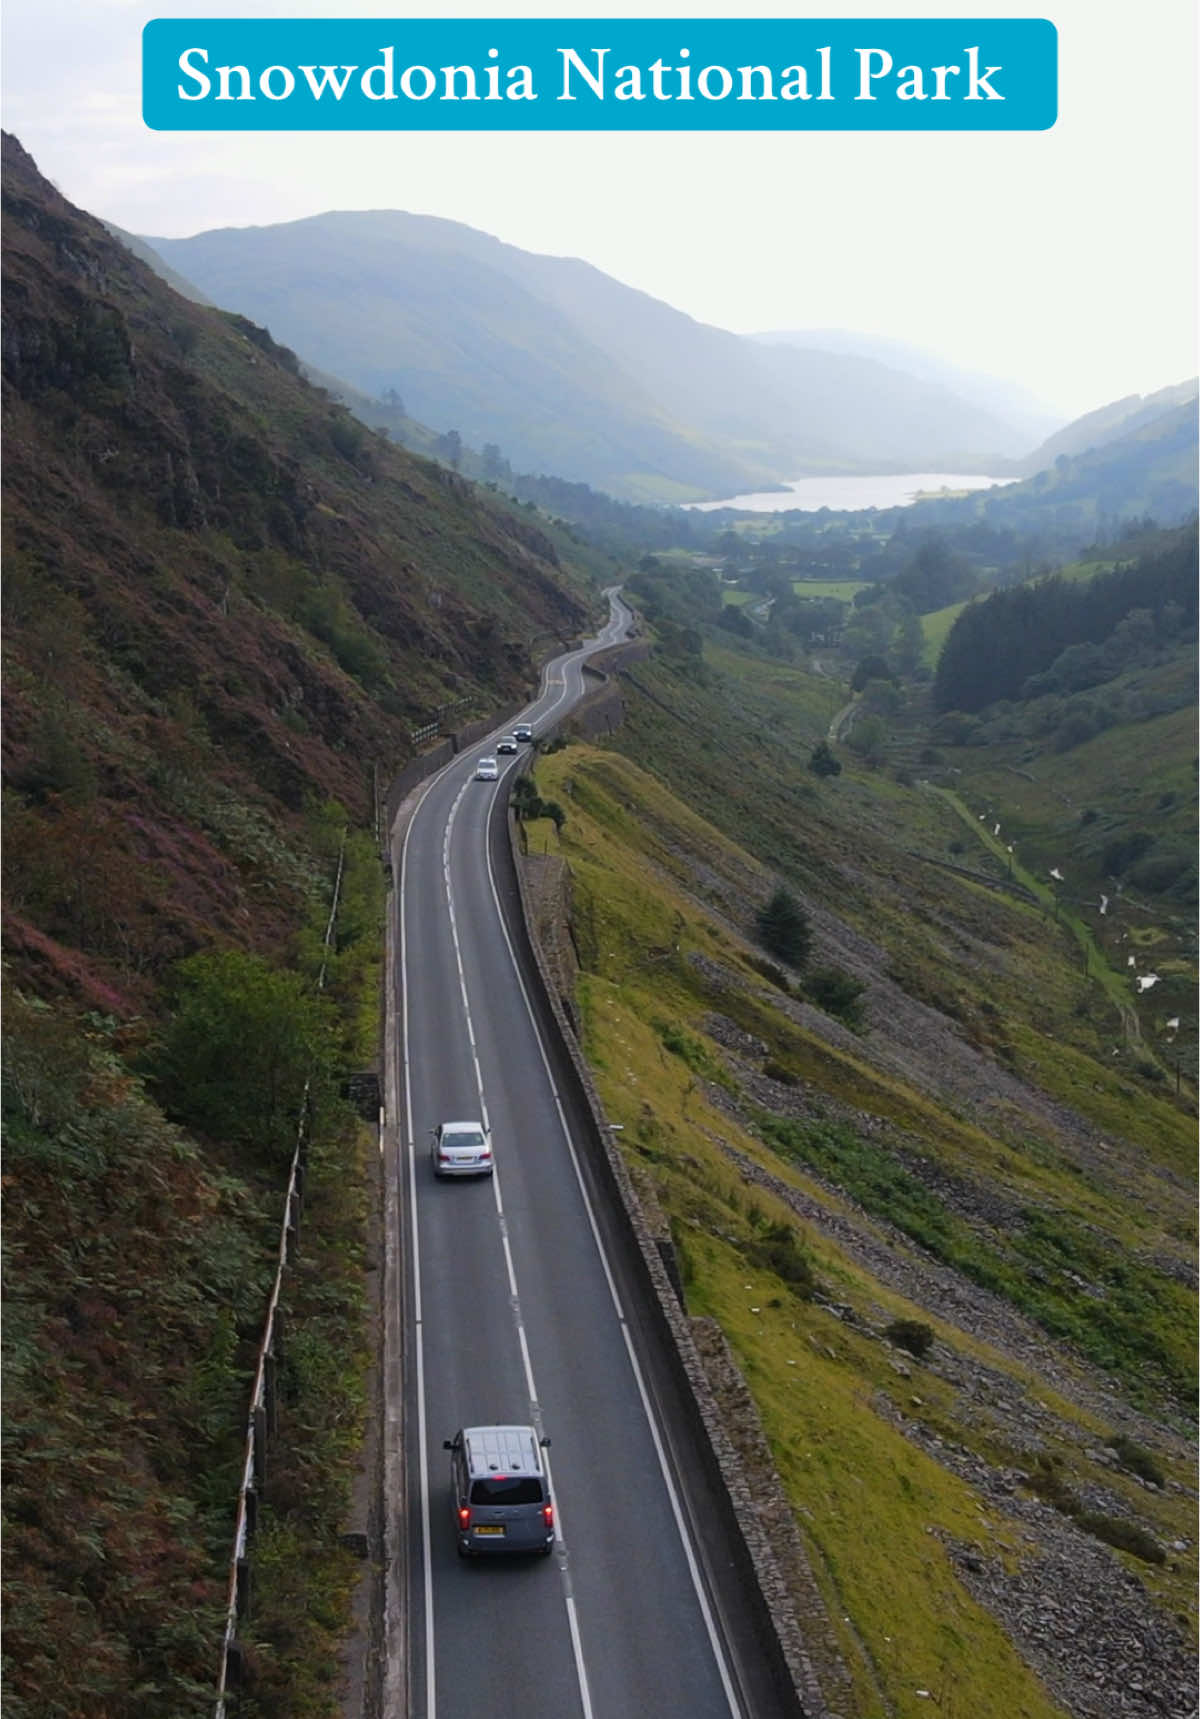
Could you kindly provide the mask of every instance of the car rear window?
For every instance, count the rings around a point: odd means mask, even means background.
[[[484,1136],[479,1130],[452,1130],[444,1133],[442,1142],[448,1147],[478,1147],[484,1144]]]
[[[472,1485],[470,1502],[477,1505],[503,1505],[538,1504],[543,1501],[543,1490],[540,1478],[533,1476],[496,1476],[475,1480]]]

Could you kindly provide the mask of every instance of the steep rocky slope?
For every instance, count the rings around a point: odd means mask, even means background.
[[[414,752],[411,734],[451,705],[459,722],[519,697],[533,682],[536,654],[578,630],[587,612],[587,582],[529,517],[490,504],[452,474],[393,449],[300,378],[294,357],[251,324],[180,300],[94,220],[70,207],[40,176],[18,142],[4,141],[6,249],[3,335],[6,594],[5,782],[15,795],[8,933],[23,961],[76,983],[86,966],[126,992],[209,930],[271,941],[288,882],[272,872],[267,825],[294,817],[310,799],[336,798],[359,821],[370,816],[374,777],[383,784]],[[100,900],[86,916],[46,876],[85,840]],[[81,956],[54,955],[49,939]]]
[[[589,578],[538,523],[386,444],[300,378],[296,359],[250,323],[180,299],[95,220],[64,202],[12,138],[3,152],[5,1202],[4,1243],[4,1703],[14,1719],[170,1719],[211,1713],[251,1380],[278,1253],[283,1196],[304,1077],[312,1075],[302,1263],[284,1285],[289,1344],[280,1362],[278,1411],[245,1695],[259,1715],[328,1715],[354,1562],[337,1540],[363,1412],[366,1202],[371,1158],[337,1085],[372,1055],[383,883],[374,829],[376,804],[428,725],[465,724],[521,700],[536,682],[537,660],[580,629],[590,611]],[[192,1045],[211,1045],[210,1025],[251,1010],[217,1066],[173,1077],[162,1047],[183,1009],[179,961],[198,954],[206,1010]],[[341,887],[320,1008],[314,992],[339,858]],[[203,1104],[222,1081],[241,1093],[242,1119]]]

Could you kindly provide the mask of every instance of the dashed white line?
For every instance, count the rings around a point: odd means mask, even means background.
[[[427,1420],[424,1365],[423,1318],[415,1172],[416,1161],[408,1032],[409,1010],[405,919],[408,843],[418,814],[431,788],[456,763],[455,759],[429,779],[410,818],[402,846],[398,900],[401,983],[403,1068],[414,1313],[419,1474],[421,1495],[421,1531],[424,1578],[425,1719],[436,1719],[435,1645]],[[701,1604],[715,1646],[713,1627],[669,1472],[608,1263],[545,1054],[502,915],[498,916],[547,1074],[617,1316],[620,1323]],[[490,1127],[469,1004],[450,876],[450,837],[457,811],[471,779],[467,778],[452,805],[443,842],[443,878],[481,1112],[485,1129]],[[584,1719],[594,1719],[574,1593],[564,1548],[565,1534],[547,1453],[546,1464],[556,1511],[556,1529],[567,1616]],[[541,1413],[520,1305],[516,1274],[504,1213],[499,1172],[494,1170],[492,1183],[533,1421],[541,1434]],[[551,717],[569,698],[565,665],[549,671],[531,714],[553,688],[559,694],[534,720]],[[731,1712],[736,1712],[719,1648],[718,1661],[730,1700]],[[499,906],[489,853],[487,857],[489,880],[499,914]],[[594,642],[605,643],[614,625],[611,621]]]
[[[539,1400],[521,1307],[517,1275],[503,1205],[500,1170],[493,1164],[492,1186],[511,1297],[514,1318],[531,1411],[539,1436],[543,1433]],[[464,1013],[471,1039],[478,1096],[485,1128],[489,1127],[482,1077],[476,1053],[469,998],[453,902],[453,892],[447,868],[446,884],[452,934]],[[585,1719],[591,1719],[592,1712],[589,1683],[565,1557],[560,1557],[560,1571],[563,1576],[570,1634],[582,1709]],[[552,1497],[555,1501],[555,1533],[561,1554],[565,1536],[561,1509],[555,1494],[548,1452],[544,1458]],[[468,784],[464,783],[451,808],[447,821],[444,851],[448,861],[450,842],[459,807]]]

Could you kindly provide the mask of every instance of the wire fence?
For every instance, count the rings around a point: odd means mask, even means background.
[[[410,731],[410,742],[414,745],[419,745],[441,733],[447,716],[463,709],[473,702],[470,696],[463,696],[436,707],[433,719],[427,723]]]
[[[298,1242],[308,1134],[310,1083],[307,1079],[302,1091],[279,1242],[278,1261],[258,1352],[249,1410],[242,1475],[238,1495],[235,1530],[214,1719],[225,1719],[228,1693],[241,1682],[242,1659],[237,1626],[250,1605],[251,1580],[249,1550],[257,1525],[259,1499],[265,1487],[268,1438],[276,1431],[278,1365],[281,1351],[279,1306],[285,1267]],[[328,957],[339,906],[345,854],[345,834],[343,830],[329,916],[323,942],[324,953],[317,980],[318,993],[324,989]]]

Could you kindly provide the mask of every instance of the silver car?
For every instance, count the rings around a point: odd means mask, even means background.
[[[490,1135],[480,1121],[445,1121],[432,1130],[432,1162],[434,1174],[439,1177],[491,1175],[494,1168]]]
[[[497,743],[497,752],[501,754],[515,754],[518,750],[518,743],[516,734],[501,736]]]
[[[493,756],[483,756],[478,759],[474,779],[484,781],[496,781],[498,777],[498,766],[497,759]]]

